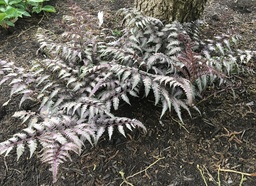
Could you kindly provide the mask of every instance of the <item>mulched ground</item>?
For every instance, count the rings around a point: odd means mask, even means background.
[[[216,90],[206,91],[203,100],[199,100],[197,105],[203,115],[194,112],[191,118],[184,113],[185,129],[180,126],[175,115],[167,115],[160,121],[161,108],[154,107],[150,100],[134,99],[131,106],[124,105],[118,115],[136,118],[143,122],[148,127],[148,132],[144,135],[141,130],[129,133],[126,138],[116,133],[110,142],[107,136],[101,138],[97,147],[91,147],[88,143],[80,157],[73,155],[73,162],[67,162],[61,166],[58,182],[54,185],[60,186],[123,185],[142,186],[146,185],[165,186],[194,186],[209,185],[218,185],[218,181],[221,186],[238,186],[241,181],[242,175],[244,175],[243,186],[256,186],[256,177],[252,177],[245,174],[256,173],[256,114],[256,75],[246,73],[232,78],[232,86]],[[52,15],[38,15],[18,21],[15,27],[8,32],[0,28],[0,59],[6,59],[17,62],[22,65],[26,65],[28,61],[36,57],[36,52],[38,45],[34,39],[34,35],[38,27],[43,27],[59,33],[58,23],[63,14],[68,14],[68,4],[64,1],[52,1],[59,13]],[[246,3],[230,1],[212,0],[207,7],[203,18],[208,24],[206,31],[210,34],[225,32],[229,29],[233,29],[244,37],[239,48],[256,50],[256,4],[254,0],[250,0]],[[12,152],[9,157],[0,156],[0,185],[7,186],[25,186],[36,185],[45,186],[52,185],[52,178],[48,166],[40,162],[36,155],[29,159],[29,154],[24,154],[17,163],[15,152]],[[118,20],[115,16],[116,9],[132,6],[132,1],[122,0],[108,0],[96,1],[75,0],[79,5],[96,16],[98,11],[104,10],[106,19],[106,26],[119,27]],[[8,107],[0,107],[0,141],[5,140],[25,126],[11,117],[17,106],[14,100]],[[0,87],[0,105],[7,101],[9,93],[7,87]],[[250,64],[251,68],[255,69],[255,57]],[[29,109],[29,105],[25,105],[25,109]]]

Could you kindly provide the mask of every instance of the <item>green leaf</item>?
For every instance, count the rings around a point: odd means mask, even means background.
[[[19,13],[17,9],[10,6],[8,6],[5,11],[6,15],[7,14],[6,18],[10,18],[8,19],[13,18],[17,18],[19,15]]]
[[[7,14],[5,13],[0,13],[0,21],[2,21],[6,18]]]
[[[41,10],[46,12],[55,13],[56,11],[56,10],[53,6],[49,5],[45,5],[45,6],[41,8]]]
[[[6,11],[6,7],[0,5],[0,12],[3,13]]]
[[[43,0],[29,0],[26,2],[31,3],[40,3],[45,1]]]
[[[36,13],[40,13],[42,10],[43,9],[39,6],[34,6],[32,9],[33,14],[35,12]]]
[[[8,3],[10,5],[18,4],[23,1],[21,0],[13,0]]]
[[[6,2],[4,0],[0,0],[0,5],[6,5]]]
[[[32,17],[31,16],[27,11],[21,9],[17,10],[23,15],[28,17]]]

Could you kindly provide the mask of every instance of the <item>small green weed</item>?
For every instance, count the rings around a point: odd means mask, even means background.
[[[120,37],[122,35],[122,31],[117,29],[114,29],[112,32],[113,36]]]

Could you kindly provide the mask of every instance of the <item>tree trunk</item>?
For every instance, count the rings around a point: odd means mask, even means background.
[[[140,11],[144,13],[148,16],[154,17],[159,19],[162,21],[167,22],[171,22],[175,20],[182,22],[189,22],[198,19],[202,13],[207,0],[135,0],[135,8]]]

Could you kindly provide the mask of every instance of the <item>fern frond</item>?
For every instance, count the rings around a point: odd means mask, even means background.
[[[40,48],[37,52],[44,54],[45,59],[35,59],[30,64],[31,68],[18,67],[14,62],[7,62],[0,59],[0,85],[7,83],[11,90],[9,99],[2,105],[7,105],[14,96],[20,95],[20,107],[27,100],[32,100],[38,103],[38,110],[34,112],[26,111],[18,111],[13,115],[29,126],[0,144],[0,154],[8,155],[15,148],[18,160],[25,150],[29,148],[30,158],[41,145],[42,149],[41,154],[42,161],[50,164],[53,175],[54,183],[57,179],[57,175],[60,164],[70,159],[70,152],[77,154],[81,152],[84,142],[96,143],[106,131],[110,140],[116,130],[126,137],[127,131],[131,131],[137,128],[142,128],[146,132],[146,128],[139,120],[115,116],[111,111],[120,109],[121,102],[132,104],[130,96],[139,97],[143,92],[146,97],[150,95],[154,96],[155,105],[159,104],[162,108],[161,117],[168,111],[174,111],[182,123],[182,110],[186,110],[190,116],[190,107],[200,112],[193,104],[196,96],[201,96],[202,91],[212,84],[225,82],[225,76],[241,71],[256,52],[250,51],[241,51],[234,48],[239,36],[223,34],[212,39],[202,37],[200,24],[194,23],[183,24],[176,22],[165,25],[157,19],[145,16],[135,10],[122,9],[118,12],[124,17],[123,22],[124,28],[120,37],[114,37],[111,30],[99,28],[95,23],[98,19],[75,5],[71,7],[73,13],[69,16],[64,16],[62,21],[64,32],[58,35],[48,30],[39,28],[36,35]]]
[[[51,164],[54,178],[55,180],[59,164],[64,162],[68,156],[68,151],[72,150],[78,154],[81,150],[83,142],[79,137],[80,136],[92,143],[91,140],[94,136],[95,131],[92,127],[82,121],[76,120],[67,116],[57,117],[53,117],[49,116],[48,120],[41,122],[36,123],[27,128],[22,130],[22,132],[16,134],[11,138],[1,143],[0,144],[0,154],[6,153],[5,154],[6,157],[12,149],[16,146],[17,160],[22,155],[26,144],[30,151],[30,157],[32,156],[38,145],[38,141],[43,147],[43,151],[42,158],[43,162],[47,162]],[[15,115],[18,116],[22,116],[21,112]]]
[[[57,144],[59,143],[52,141],[54,142],[49,141],[47,137],[45,142],[43,142],[44,140],[45,139],[41,138],[43,148],[43,152],[41,155],[41,161],[47,163],[51,165],[51,170],[53,177],[53,182],[54,184],[57,180],[57,175],[59,167],[59,165],[63,163],[68,160],[71,161],[73,161],[72,160],[69,154],[69,151],[73,151],[74,153],[79,154],[79,150],[80,148],[77,144],[69,142],[68,142],[61,144]]]
[[[125,127],[129,130],[132,130],[137,127],[142,128],[145,133],[147,131],[145,126],[139,121],[135,119],[132,119],[124,117],[112,117],[110,118],[99,118],[95,124],[100,128],[97,130],[97,134],[95,139],[95,143],[97,143],[99,139],[107,128],[109,138],[110,140],[113,134],[114,128],[115,126],[119,132],[124,136],[126,136],[125,133],[124,127]]]
[[[160,85],[164,83],[165,87],[167,84],[171,88],[172,92],[175,92],[175,89],[178,87],[180,87],[184,92],[187,98],[187,103],[188,105],[192,105],[194,100],[193,87],[190,81],[184,78],[178,77],[179,78],[175,77],[159,76],[155,76],[157,77],[153,80],[156,82],[159,82]]]

